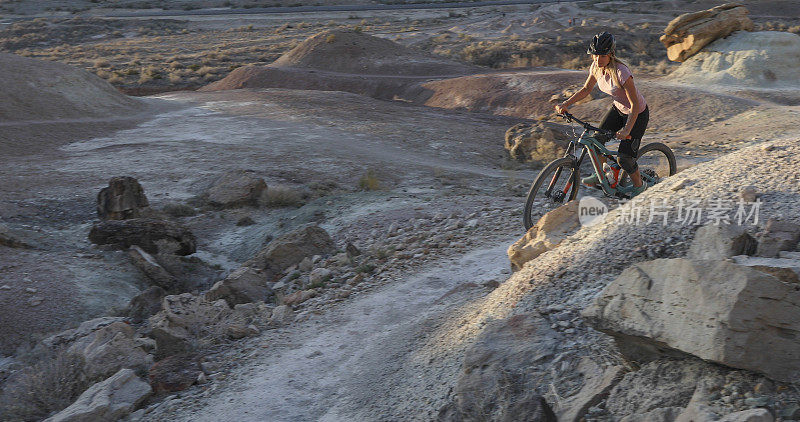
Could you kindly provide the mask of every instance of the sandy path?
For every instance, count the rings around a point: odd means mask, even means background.
[[[320,315],[282,331],[268,333],[257,341],[260,345],[250,357],[251,362],[235,371],[214,395],[181,402],[181,407],[164,406],[149,415],[149,420],[167,419],[175,421],[287,421],[316,420],[331,421],[396,419],[403,416],[394,412],[410,403],[400,403],[399,397],[408,396],[420,400],[444,400],[448,386],[457,374],[458,366],[447,365],[437,366],[425,350],[430,347],[427,337],[443,321],[451,317],[456,307],[487,292],[485,288],[478,286],[487,281],[505,279],[508,275],[505,245],[513,239],[492,246],[474,250],[457,258],[441,261],[382,288],[361,295]],[[422,390],[414,383],[422,370],[426,372],[426,378],[440,380],[437,385],[429,385]]]

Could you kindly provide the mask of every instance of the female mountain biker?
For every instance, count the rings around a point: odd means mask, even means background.
[[[629,192],[631,197],[636,196],[647,188],[647,184],[643,184],[636,160],[639,146],[649,120],[649,112],[645,99],[634,85],[633,76],[629,68],[615,56],[615,40],[613,35],[607,32],[603,32],[593,37],[587,52],[592,55],[593,62],[584,86],[567,100],[555,106],[556,112],[563,113],[573,104],[589,95],[596,83],[601,91],[611,96],[614,100],[611,108],[606,114],[600,126],[602,129],[616,132],[616,137],[622,140],[619,147],[619,163],[630,175],[634,185]],[[599,182],[596,174],[581,180],[585,185],[594,186]],[[605,157],[600,157],[601,165],[605,162]]]

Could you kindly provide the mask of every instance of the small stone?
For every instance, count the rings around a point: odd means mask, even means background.
[[[29,287],[24,290],[28,293],[36,293],[39,291],[35,288],[31,288]]]
[[[772,145],[765,145],[761,147],[764,152],[770,152],[774,150],[776,148]]]
[[[28,304],[33,307],[40,305],[43,301],[44,300],[43,298],[38,296],[33,296],[35,297],[31,297],[28,301]]]
[[[246,216],[241,218],[237,221],[236,226],[248,226],[253,225],[256,223],[255,222],[250,216]]]
[[[671,190],[674,191],[678,191],[688,186],[688,181],[685,179],[682,180],[673,186],[672,186]]]
[[[298,265],[298,267],[301,271],[305,272],[310,271],[313,265],[313,264],[312,260],[308,257],[304,257]]]
[[[346,246],[346,251],[348,255],[353,256],[357,256],[361,255],[361,251],[354,245],[350,242],[348,242]]]
[[[478,219],[473,218],[473,219],[468,220],[465,224],[467,228],[473,228],[477,227],[478,223],[479,223]]]
[[[197,380],[197,384],[204,384],[207,382],[207,378],[205,374],[205,373],[202,372],[198,375]]]
[[[748,185],[741,188],[739,195],[743,202],[755,202],[758,196],[756,188],[752,185]]]
[[[11,287],[8,285],[2,285],[1,287],[0,285],[0,290],[11,290]]]

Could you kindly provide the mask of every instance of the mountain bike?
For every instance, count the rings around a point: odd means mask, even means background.
[[[575,122],[582,126],[584,130],[580,136],[571,140],[563,157],[553,161],[543,168],[534,181],[527,196],[523,217],[525,229],[530,229],[534,225],[533,212],[541,210],[545,213],[577,197],[580,185],[581,167],[586,156],[589,156],[592,169],[600,181],[595,188],[603,192],[604,196],[630,199],[629,193],[633,186],[630,176],[621,168],[617,159],[619,151],[610,151],[604,143],[608,140],[608,146],[619,143],[620,139],[615,139],[615,133],[598,128],[580,120],[566,112],[559,115],[569,122]],[[647,183],[649,187],[676,173],[676,162],[674,154],[670,148],[663,143],[653,142],[639,148],[637,160],[643,183]],[[607,162],[601,166],[600,156],[606,157]]]

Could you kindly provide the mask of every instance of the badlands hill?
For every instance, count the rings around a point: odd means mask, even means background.
[[[726,38],[715,41],[685,62],[674,72],[670,75],[670,79],[680,83],[728,85],[763,88],[772,88],[792,86],[797,87],[800,82],[800,75],[797,71],[800,66],[800,36],[789,32],[764,31],[760,32],[749,32],[739,31]]]
[[[271,64],[270,67],[289,67],[348,73],[378,75],[429,76],[473,73],[481,68],[422,53],[389,40],[353,31],[334,30],[321,32],[309,38]]]
[[[0,52],[0,95],[4,99],[0,105],[0,119],[5,122],[20,121],[110,117],[125,114],[142,107],[141,103],[137,100],[121,93],[105,81],[86,71],[77,69],[64,64],[33,59]]]
[[[391,99],[419,81],[439,77],[458,76],[483,72],[482,68],[426,54],[385,39],[353,31],[333,30],[319,33],[309,38],[268,66],[248,66],[236,69],[223,79],[203,87],[199,91],[214,91],[245,88],[285,88],[351,92],[383,99]]]

